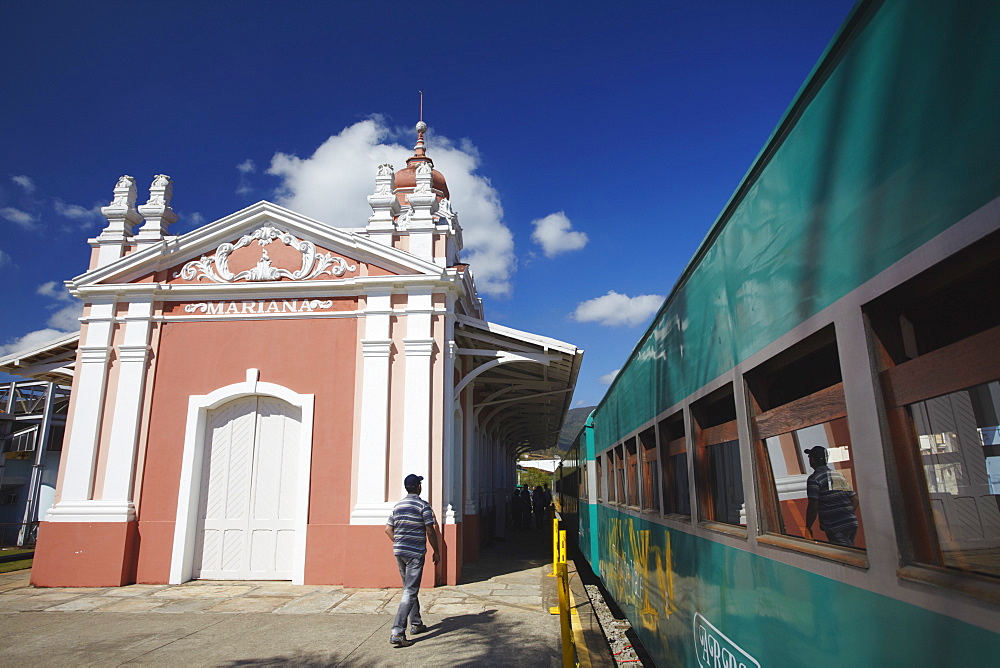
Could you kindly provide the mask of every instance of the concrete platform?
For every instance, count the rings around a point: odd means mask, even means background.
[[[480,562],[466,566],[462,584],[421,590],[420,599],[428,632],[411,638],[415,645],[398,649],[387,643],[400,589],[353,589],[334,586],[296,586],[283,582],[246,582],[194,581],[180,585],[134,585],[118,588],[35,588],[30,586],[28,570],[0,575],[0,622],[6,632],[0,638],[0,666],[111,666],[134,665],[252,666],[278,665],[307,666],[561,666],[559,620],[547,610],[555,601],[555,579],[545,577],[551,569],[546,531],[512,533],[509,541],[482,550]],[[580,635],[590,646],[591,666],[613,665],[602,637],[590,628]],[[594,625],[582,587],[574,587],[579,612],[577,624]]]

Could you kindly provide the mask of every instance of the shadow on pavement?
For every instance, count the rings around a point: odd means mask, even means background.
[[[383,665],[432,666],[536,666],[559,665],[560,657],[557,642],[539,642],[539,637],[532,637],[525,626],[526,620],[508,621],[492,610],[476,614],[453,615],[432,625],[429,632],[411,637],[415,644],[405,648],[388,648],[387,639],[380,634],[365,641],[346,657],[320,652],[277,654],[265,657],[234,661],[218,664],[227,667],[280,665],[301,667],[314,666],[360,666]],[[368,647],[369,643],[375,643],[375,647]]]
[[[493,546],[480,548],[480,560],[464,564],[460,583],[464,584],[485,581],[498,576],[540,567],[551,563],[552,555],[552,537],[551,522],[543,529],[509,530],[504,541],[497,541]]]

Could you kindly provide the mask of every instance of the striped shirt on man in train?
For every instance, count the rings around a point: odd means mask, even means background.
[[[428,629],[422,622],[418,597],[426,550],[426,545],[429,541],[433,550],[432,559],[436,565],[439,560],[439,538],[434,514],[429,504],[419,497],[422,490],[422,477],[410,473],[404,480],[404,486],[408,494],[395,505],[388,519],[385,531],[392,543],[403,586],[403,593],[390,635],[390,643],[400,647],[410,646],[413,642],[406,638],[406,628],[409,621],[411,634],[424,632]]]
[[[812,539],[811,527],[818,515],[821,530],[825,533],[830,543],[852,547],[858,528],[857,510],[858,504],[857,495],[843,474],[827,467],[827,449],[821,445],[804,450],[814,471],[807,479],[807,491],[808,501],[805,532],[807,538]]]

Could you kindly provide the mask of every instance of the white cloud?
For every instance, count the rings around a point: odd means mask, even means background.
[[[36,291],[37,294],[55,299],[59,301],[68,301],[74,299],[62,283],[55,281],[49,281],[39,286]]]
[[[0,346],[0,355],[5,355],[39,345],[63,336],[70,332],[78,331],[80,327],[79,318],[82,313],[83,304],[74,298],[60,282],[50,281],[40,285],[36,290],[37,294],[55,301],[46,307],[53,312],[47,320],[47,328],[33,331]]]
[[[50,304],[48,308],[54,311],[47,321],[48,327],[68,332],[79,330],[80,324],[78,320],[82,313],[82,303],[75,299],[63,285],[55,281],[50,281],[40,285],[35,293],[55,300],[55,304]]]
[[[0,216],[13,223],[27,230],[32,230],[36,228],[39,218],[38,216],[12,207],[5,207],[0,210]]]
[[[205,223],[205,219],[204,215],[199,212],[193,212],[185,216],[190,223],[196,227],[199,227]]]
[[[21,337],[10,340],[6,345],[0,345],[0,356],[4,356],[18,351],[28,349],[56,339],[66,335],[67,332],[54,329],[43,329],[30,332]]]
[[[589,241],[588,236],[583,232],[572,230],[572,223],[564,212],[560,211],[533,221],[534,231],[532,235],[533,241],[541,246],[546,256],[550,258],[563,253],[582,249]]]
[[[664,297],[659,295],[641,295],[632,297],[612,291],[602,296],[582,302],[577,307],[571,317],[575,320],[581,322],[595,322],[607,326],[635,326],[643,323],[658,310],[663,301]]]
[[[256,165],[252,159],[247,159],[237,165],[236,168],[240,173],[239,183],[235,191],[236,195],[247,196],[252,194],[253,190],[248,179],[248,175],[256,172]]]
[[[76,331],[80,328],[79,318],[82,316],[83,304],[79,302],[71,303],[55,311],[49,318],[47,322],[48,326],[62,331],[65,333]]]
[[[597,382],[604,385],[610,385],[614,380],[620,371],[620,368],[613,371],[598,378]]]
[[[67,204],[60,199],[56,198],[53,201],[53,207],[58,214],[66,218],[86,223],[102,218],[101,205],[96,205],[89,209],[79,205],[71,204]]]
[[[6,253],[2,250],[0,250],[0,267],[2,267],[13,262],[10,255]]]
[[[16,175],[11,177],[12,181],[22,187],[28,194],[32,194],[35,191],[36,187],[32,179],[25,175]]]
[[[377,165],[388,162],[401,169],[413,150],[390,140],[393,133],[378,116],[357,123],[330,137],[308,158],[278,152],[273,157],[267,173],[283,178],[276,196],[280,204],[338,227],[363,227],[372,213],[366,198],[374,190],[374,178]],[[460,215],[465,245],[463,260],[471,265],[479,291],[495,296],[505,296],[511,293],[511,276],[516,266],[512,233],[503,222],[503,209],[498,195],[487,178],[475,173],[479,163],[477,148],[467,141],[455,142],[439,136],[428,136],[428,155],[434,160],[435,168],[446,177],[453,205]]]

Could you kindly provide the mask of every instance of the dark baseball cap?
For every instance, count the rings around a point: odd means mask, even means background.
[[[416,486],[420,484],[424,477],[413,474],[408,474],[404,480],[404,487],[408,488]]]
[[[814,456],[826,456],[827,449],[822,446],[815,446],[804,450],[807,455]]]

